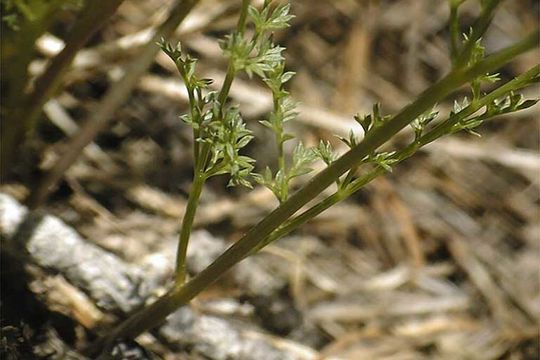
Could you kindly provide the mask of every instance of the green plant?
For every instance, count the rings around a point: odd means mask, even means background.
[[[316,148],[307,149],[299,142],[288,165],[283,147],[283,143],[294,138],[285,132],[284,123],[295,117],[294,105],[283,85],[294,75],[285,71],[282,55],[283,48],[272,43],[271,32],[285,26],[291,18],[288,5],[274,6],[271,1],[265,1],[261,11],[249,6],[249,1],[244,0],[236,31],[221,44],[230,61],[224,85],[219,93],[207,92],[208,80],[195,77],[195,60],[183,52],[180,47],[161,43],[162,48],[175,62],[188,90],[191,111],[181,119],[193,127],[194,180],[180,234],[175,286],[157,301],[133,315],[92,346],[91,351],[100,351],[109,347],[119,338],[130,338],[160,323],[169,314],[189,301],[235,264],[275,240],[297,228],[326,209],[354,193],[373,179],[391,170],[393,166],[415,154],[419,149],[443,136],[462,131],[473,133],[476,127],[495,116],[521,110],[534,105],[538,100],[525,100],[514,92],[540,79],[540,65],[536,65],[524,73],[486,94],[482,92],[482,84],[499,81],[494,71],[521,54],[536,47],[540,39],[536,31],[515,44],[489,56],[485,56],[481,41],[500,0],[482,1],[482,12],[463,42],[459,42],[458,8],[462,1],[450,1],[453,69],[446,76],[419,95],[417,99],[394,115],[383,115],[379,105],[374,105],[372,114],[354,117],[364,130],[364,139],[357,139],[351,131],[350,137],[340,139],[351,149],[338,157],[328,142],[320,142]],[[262,220],[204,270],[189,281],[185,282],[185,254],[200,192],[208,177],[226,173],[231,176],[230,185],[250,186],[250,178],[269,188],[280,202],[279,206]],[[233,78],[240,71],[260,77],[268,86],[273,94],[274,106],[269,118],[261,123],[273,132],[278,152],[277,170],[266,169],[260,174],[254,173],[254,159],[240,155],[239,151],[253,138],[243,123],[237,108],[225,103]],[[465,84],[470,84],[471,97],[456,101],[450,114],[442,115],[435,109],[437,104]],[[290,194],[290,179],[311,171],[310,165],[316,158],[328,165],[295,193]],[[391,151],[377,150],[407,125],[412,126],[413,136],[408,146]],[[317,196],[333,183],[337,184],[337,191],[321,200]],[[252,35],[246,36],[248,20],[254,29]],[[296,215],[307,203],[314,200],[315,204]]]
[[[248,144],[253,137],[244,122],[237,106],[229,106],[226,102],[232,81],[238,72],[245,71],[250,77],[254,74],[264,79],[270,86],[274,94],[274,104],[273,123],[277,125],[291,115],[284,99],[287,93],[282,87],[288,75],[283,73],[283,58],[281,54],[283,48],[272,43],[269,32],[287,26],[289,5],[284,5],[270,11],[270,2],[266,2],[261,12],[248,5],[250,1],[243,1],[242,11],[235,32],[226,38],[220,45],[229,60],[229,64],[224,84],[219,92],[207,91],[212,80],[199,78],[195,73],[197,61],[188,54],[183,53],[180,44],[173,46],[163,41],[159,44],[164,52],[173,60],[185,84],[189,98],[190,112],[180,117],[182,121],[193,128],[193,145],[194,167],[193,183],[179,237],[176,268],[176,284],[184,283],[186,275],[186,266],[185,261],[190,234],[200,194],[207,179],[215,175],[230,174],[229,186],[241,185],[251,187],[249,179],[252,174],[254,159],[239,154],[240,150]],[[254,33],[246,38],[245,31],[248,14],[254,25]],[[284,136],[281,131],[274,129],[282,144]],[[280,163],[283,163],[283,152],[280,146]]]

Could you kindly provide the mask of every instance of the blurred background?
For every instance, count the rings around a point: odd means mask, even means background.
[[[126,351],[141,358],[194,359],[538,359],[538,318],[540,314],[539,107],[535,107],[487,122],[478,129],[482,137],[460,134],[437,141],[348,199],[246,261],[196,299],[176,321],[138,339],[146,352],[129,343]],[[176,239],[192,177],[191,130],[177,118],[187,110],[187,96],[173,63],[155,47],[156,27],[170,41],[181,40],[183,49],[198,58],[197,75],[222,83],[227,63],[217,43],[235,27],[240,1],[219,0],[184,1],[134,0],[99,2],[99,11],[83,1],[2,1],[2,176],[0,210],[2,237],[14,237],[8,220],[22,215],[21,204],[61,220],[64,227],[76,230],[82,245],[112,257],[152,285],[146,299],[161,293],[172,271]],[[395,113],[450,69],[447,1],[420,0],[379,1],[359,0],[314,1],[294,0],[291,12],[296,16],[287,30],[275,34],[275,41],[286,48],[287,68],[297,73],[290,83],[291,94],[299,103],[297,120],[288,129],[310,147],[325,138],[339,148],[337,137],[357,128],[352,115],[369,113],[377,101],[386,115]],[[77,282],[70,268],[42,260],[32,252],[2,245],[2,353],[13,358],[80,356],[75,350],[127,311],[119,307],[106,308],[86,282]],[[257,187],[253,190],[226,188],[228,179],[214,177],[205,187],[189,252],[190,272],[195,274],[277,205],[270,191]],[[232,85],[231,102],[237,103],[255,138],[245,151],[257,160],[257,169],[275,165],[273,136],[257,122],[270,112],[273,99],[262,83],[240,76]],[[503,1],[484,40],[487,54],[509,45],[538,27],[539,1]],[[539,62],[539,50],[523,55],[499,73],[505,82]],[[461,28],[465,33],[479,11],[479,2],[468,0],[460,8]],[[57,59],[57,72],[46,65],[70,43],[76,44],[63,61]],[[389,148],[407,145],[411,135],[405,131],[394,139]],[[439,107],[445,112],[469,90],[465,88]],[[52,250],[63,248],[56,236],[44,236]],[[525,98],[539,97],[538,86],[524,90]]]

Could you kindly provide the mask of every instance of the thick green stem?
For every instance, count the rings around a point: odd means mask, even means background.
[[[540,75],[540,65],[536,65],[525,73],[519,76],[481,98],[447,120],[443,122],[421,137],[416,141],[397,153],[394,157],[397,161],[397,164],[409,158],[413,155],[422,147],[446,135],[450,134],[454,125],[470,116],[483,107],[488,105],[509,92],[517,90],[531,83],[531,80]],[[265,241],[260,243],[250,254],[254,253],[261,249],[265,246],[289,233],[337,203],[347,198],[371,181],[387,171],[383,168],[379,166],[353,181],[346,187],[329,196],[320,202],[289,221],[272,233]]]
[[[461,86],[479,76],[491,72],[507,63],[520,54],[537,46],[539,39],[539,33],[535,32],[516,44],[484,59],[472,67],[457,69],[451,72],[444,78],[422,93],[416,101],[406,107],[388,122],[376,129],[360,143],[313,178],[302,188],[255,226],[204,270],[183,286],[176,286],[154,303],[136,313],[117,327],[106,337],[98,340],[91,348],[95,351],[103,350],[120,338],[132,338],[144,331],[158,325],[171,313],[179,307],[186,304],[193,298],[246,256],[308,202],[313,199],[343,174],[361,162],[364,157],[374,151],[412,121]]]
[[[186,254],[192,227],[201,192],[205,182],[205,177],[198,170],[195,175],[191,190],[189,195],[185,213],[182,222],[181,230],[179,236],[179,240],[176,261],[176,278],[175,280],[176,284],[182,285],[185,281],[186,275]]]

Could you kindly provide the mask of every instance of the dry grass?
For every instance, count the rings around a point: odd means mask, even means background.
[[[538,359],[538,321],[540,314],[540,286],[537,269],[540,259],[538,106],[510,117],[499,118],[481,128],[482,138],[459,136],[437,142],[384,178],[375,181],[350,200],[327,211],[291,237],[278,241],[250,260],[254,273],[238,270],[223,283],[206,291],[193,305],[198,316],[216,317],[240,334],[234,339],[260,339],[295,359]],[[161,53],[150,70],[140,78],[128,102],[110,114],[112,121],[107,131],[100,134],[71,168],[45,209],[76,228],[84,237],[136,267],[160,268],[164,277],[172,271],[172,250],[190,181],[189,131],[176,118],[186,107],[186,96],[172,66]],[[301,102],[299,121],[293,127],[308,145],[353,127],[352,114],[370,109],[372,103],[380,101],[385,112],[394,112],[449,69],[446,23],[448,12],[445,1],[297,1],[292,4],[296,17],[291,28],[276,38],[287,47],[287,62],[297,74],[291,85],[293,96]],[[64,91],[44,108],[48,120],[40,128],[41,171],[53,163],[67,138],[84,126],[84,120],[100,108],[104,89],[111,89],[127,64],[136,59],[137,49],[149,39],[145,32],[160,21],[164,1],[127,1],[93,45],[80,53],[68,75]],[[214,252],[236,238],[276,204],[267,190],[226,192],[221,180],[209,182],[195,225],[210,232],[217,242],[196,256],[198,240],[193,242],[192,271],[199,271],[196,259],[215,256]],[[199,71],[220,83],[225,67],[215,40],[234,25],[236,1],[207,1],[203,1],[176,34],[200,59]],[[485,39],[488,53],[509,43],[537,25],[538,3],[525,1],[505,1]],[[271,107],[271,96],[258,84],[242,78],[230,91],[260,139],[248,150],[265,165],[272,145],[265,140],[265,131],[256,123]],[[173,346],[166,339],[177,339],[164,329],[157,338],[142,337],[141,343],[168,359],[190,351],[220,359],[201,350],[208,338],[194,336],[195,345]],[[91,300],[72,294],[80,315],[64,310],[78,324],[88,328],[104,316]],[[67,292],[88,291],[45,274],[40,278],[46,288]],[[523,57],[501,73],[505,80],[536,62],[538,51]],[[49,35],[37,44],[44,57],[54,55],[58,40]],[[0,188],[22,200],[28,191],[18,183]],[[464,7],[463,21],[469,21],[478,10],[472,2]],[[35,182],[32,168],[20,172],[24,185]],[[37,74],[44,64],[37,60],[30,69]],[[407,138],[406,132],[394,145]]]

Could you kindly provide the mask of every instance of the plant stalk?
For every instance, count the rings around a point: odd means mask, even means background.
[[[468,39],[460,52],[454,62],[454,67],[462,67],[466,65],[469,60],[476,43],[485,33],[491,22],[495,14],[496,9],[503,0],[486,0],[482,6],[482,12],[475,22],[472,27],[472,32],[468,35]]]
[[[451,40],[450,42],[451,48],[451,57],[454,62],[458,56],[459,50],[459,44],[460,30],[458,14],[459,7],[463,1],[459,0],[449,0],[450,12],[450,17],[449,21],[450,25],[449,27]]]
[[[176,272],[175,283],[180,286],[185,282],[186,274],[186,260],[188,244],[199,199],[206,178],[204,172],[208,155],[210,151],[210,145],[205,142],[200,148],[197,140],[197,131],[194,130],[194,142],[195,172],[194,180],[191,191],[189,196],[185,214],[182,223],[176,259]],[[231,57],[224,82],[218,96],[220,106],[219,117],[222,118],[226,99],[228,95],[233,81],[236,74],[236,70],[234,66],[234,60]],[[247,12],[250,0],[243,0],[239,19],[237,25],[238,32],[242,35],[245,29],[246,24]],[[192,90],[188,89],[190,96],[190,104],[191,110],[196,106]],[[184,79],[187,85],[187,78]],[[201,150],[199,155],[199,147]]]
[[[220,105],[221,114],[222,113],[233,81],[236,74],[236,70],[234,64],[234,59],[231,58],[229,62],[225,78],[223,84],[221,88],[218,96],[218,100]],[[237,30],[241,37],[243,36],[245,29],[246,25],[247,13],[250,2],[250,0],[243,0],[242,2],[239,19],[237,25]]]
[[[540,76],[540,65],[537,65],[529,70],[486,95],[477,101],[472,103],[461,111],[440,124],[422,136],[415,142],[407,146],[396,154],[397,164],[409,158],[413,155],[422,147],[450,133],[453,126],[495,100],[503,96],[510,91],[515,91],[530,83],[531,79]],[[372,180],[386,172],[381,166],[378,166],[364,175],[356,179],[343,189],[339,190],[294,218],[290,220],[273,232],[265,241],[260,243],[249,255],[253,254],[265,246],[289,233],[337,203],[349,197]]]
[[[181,306],[186,304],[193,298],[216,280],[233,266],[243,259],[262,241],[289,219],[294,213],[324,190],[343,174],[361,162],[364,157],[370,154],[415,119],[461,86],[481,75],[491,72],[504,65],[520,54],[536,47],[540,39],[539,32],[537,31],[513,45],[483,59],[471,67],[454,69],[445,77],[422,93],[417,100],[406,107],[386,123],[372,132],[357,145],[315,176],[303,187],[256,225],[204,270],[184,285],[174,287],[154,303],[136,313],[118,326],[107,336],[98,340],[91,348],[94,352],[108,349],[118,338],[132,338],[164,321],[167,316]]]
[[[176,260],[175,283],[181,285],[185,282],[186,276],[186,261],[187,249],[196,211],[201,193],[206,179],[201,172],[196,170],[191,190],[189,195],[185,213],[182,222],[181,230],[179,235],[179,239]]]

